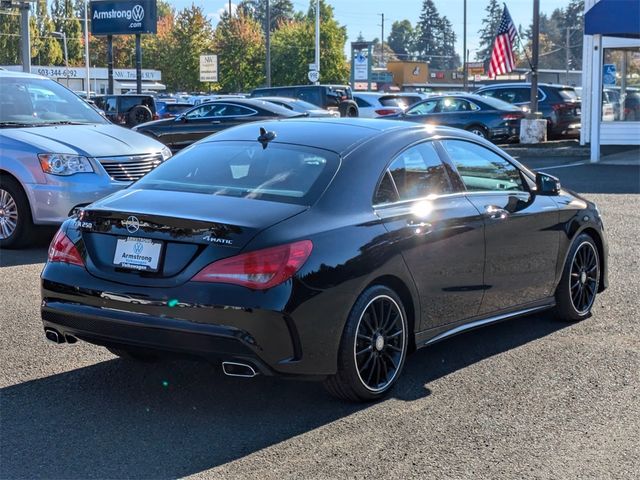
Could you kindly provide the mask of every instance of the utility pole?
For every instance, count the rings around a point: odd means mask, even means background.
[[[266,24],[265,28],[266,42],[266,86],[271,88],[271,63],[270,40],[270,28],[271,24],[270,9],[270,5],[269,0],[266,0]]]
[[[22,58],[23,72],[30,73],[31,69],[30,35],[29,20],[30,3],[25,1],[19,4],[21,16],[21,54]]]
[[[380,13],[381,19],[381,56],[380,63],[382,67],[385,64],[384,57],[385,56],[384,51],[384,13]]]
[[[569,74],[570,52],[570,27],[567,27],[566,30],[566,49],[565,47],[566,53],[565,57],[566,61],[566,74],[565,81],[566,85],[569,85]]]
[[[228,2],[228,8],[229,18],[231,18],[232,14],[232,1],[230,0]]]
[[[539,0],[533,0],[533,14],[532,37],[532,60],[531,70],[532,68],[531,77],[531,104],[530,111],[533,116],[538,112],[538,72],[539,50]]]
[[[86,73],[85,71],[86,81],[86,98],[89,99],[90,97],[90,68],[89,45],[89,35],[88,28],[89,30],[88,17],[88,1],[90,0],[85,0],[84,5],[84,14],[85,36],[85,65]]]
[[[316,0],[316,15],[315,38],[315,61],[316,71],[320,74],[320,0]],[[319,81],[316,81],[315,84],[319,86]]]
[[[464,0],[463,5],[463,90],[466,92],[468,89],[468,65],[467,42],[467,0]]]

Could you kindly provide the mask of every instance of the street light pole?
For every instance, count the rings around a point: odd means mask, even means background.
[[[467,0],[464,0],[463,5],[463,59],[463,88],[466,93],[468,86],[468,66],[467,43]]]
[[[86,77],[85,81],[86,85],[86,98],[89,99],[90,97],[90,68],[89,45],[89,34],[88,30],[89,26],[88,21],[88,1],[90,0],[85,0],[84,5],[84,14],[85,36],[85,61]]]
[[[532,37],[532,41],[531,90],[530,103],[531,101],[531,114],[534,115],[538,112],[538,72],[539,50],[539,0],[533,0],[533,14]]]
[[[31,69],[31,56],[29,18],[30,3],[24,2],[19,5],[21,17],[21,52],[23,68],[23,72],[30,73]]]
[[[316,71],[320,74],[320,0],[316,0],[316,15],[315,38],[315,61]],[[316,81],[315,84],[318,85],[320,81]]]

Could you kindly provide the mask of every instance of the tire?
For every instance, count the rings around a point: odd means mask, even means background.
[[[357,107],[355,103],[347,102],[342,102],[339,106],[339,112],[341,117],[358,117],[358,111]]]
[[[141,362],[152,362],[157,360],[158,356],[151,352],[142,349],[130,348],[126,348],[106,347],[111,353],[123,359],[123,360]]]
[[[555,294],[556,300],[555,315],[559,320],[568,321],[579,321],[589,317],[598,291],[600,279],[600,260],[597,247],[592,237],[586,234],[580,234],[571,245],[563,270],[563,274]]]
[[[486,128],[480,125],[473,125],[466,128],[467,131],[487,140],[489,139],[489,134]]]
[[[13,178],[9,176],[0,174],[0,248],[20,248],[28,246],[33,240],[35,230],[27,197],[20,184]]]
[[[130,127],[134,126],[151,121],[153,117],[151,110],[147,106],[143,105],[137,105],[128,112],[127,117],[127,125]]]
[[[363,292],[355,303],[347,319],[338,352],[337,372],[325,380],[324,384],[329,393],[340,399],[357,402],[374,401],[383,398],[393,387],[400,375],[406,358],[409,339],[408,325],[405,310],[399,297],[394,291],[384,286],[372,286]]]

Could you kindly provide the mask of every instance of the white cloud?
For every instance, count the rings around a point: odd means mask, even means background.
[[[219,22],[221,18],[224,13],[228,13],[229,6],[229,2],[223,2],[224,6],[218,9],[216,12],[207,14],[207,17],[211,20],[214,25]],[[231,2],[231,7],[232,15],[236,13],[237,8],[237,4]]]

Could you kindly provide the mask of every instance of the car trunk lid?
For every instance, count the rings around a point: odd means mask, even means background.
[[[127,189],[92,204],[80,213],[77,224],[86,252],[88,271],[97,277],[134,285],[167,286],[179,284],[189,280],[203,267],[216,260],[238,254],[260,231],[306,210],[305,206],[282,203],[188,192],[170,192],[157,190]]]

